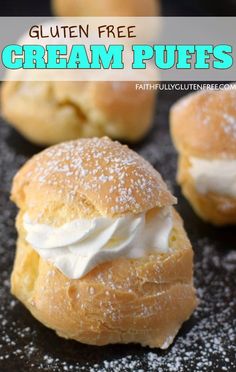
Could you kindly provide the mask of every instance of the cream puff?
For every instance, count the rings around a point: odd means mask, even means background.
[[[110,16],[108,17],[137,16],[154,16],[160,14],[160,7],[159,0],[145,0],[147,1],[139,0],[127,0],[123,1],[119,0],[101,0],[97,1],[91,0],[53,0],[52,5],[54,13],[59,16],[88,16],[86,17],[93,16],[103,17]]]
[[[189,318],[196,306],[196,298],[193,283],[193,252],[179,216],[173,206],[177,201],[168,190],[159,173],[147,162],[127,147],[106,137],[102,138],[85,139],[64,143],[47,149],[35,156],[25,164],[15,177],[12,190],[12,199],[19,208],[17,220],[18,239],[16,256],[11,281],[11,291],[30,311],[37,319],[63,337],[94,345],[103,345],[115,343],[138,343],[152,347],[167,348],[172,342],[183,322]]]
[[[170,117],[172,137],[179,154],[179,161],[177,179],[185,196],[189,201],[198,215],[205,220],[217,225],[232,224],[236,224],[236,91],[232,90],[214,91],[212,90],[193,93],[179,100],[171,109]]]
[[[50,145],[83,137],[100,137],[107,135],[112,138],[132,142],[139,141],[146,135],[152,124],[155,106],[155,92],[150,90],[136,90],[135,82],[47,82],[39,81],[35,82],[29,81],[7,81],[2,83],[1,92],[1,112],[3,117],[24,136],[29,140],[40,145]]]

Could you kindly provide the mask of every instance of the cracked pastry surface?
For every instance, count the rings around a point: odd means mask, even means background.
[[[236,100],[236,94],[235,90],[224,90],[222,91],[204,91],[191,94],[181,99],[172,107],[170,116],[172,137],[179,154],[179,161],[177,179],[182,188],[183,193],[190,202],[197,214],[205,220],[217,225],[232,224],[236,224],[236,108],[235,104]]]
[[[27,307],[36,318],[63,337],[94,345],[105,345],[111,343],[125,343],[134,342],[153,347],[167,348],[172,342],[183,322],[189,318],[196,305],[196,298],[192,280],[193,276],[193,252],[183,227],[182,221],[172,206],[177,201],[170,193],[158,172],[148,163],[133,151],[107,138],[96,138],[73,141],[52,147],[35,156],[19,171],[14,180],[11,197],[20,209],[17,219],[18,240],[16,257],[11,280],[12,293]],[[62,269],[58,269],[53,261],[43,258],[29,241],[27,234],[27,226],[23,223],[26,211],[32,220],[44,226],[48,225],[59,228],[64,224],[74,220],[92,220],[100,217],[112,219],[129,218],[144,215],[146,219],[158,218],[156,212],[168,207],[172,217],[172,224],[168,234],[166,249],[160,251],[158,242],[156,249],[149,246],[136,257],[129,257],[126,252],[113,258],[106,256],[85,274],[72,279],[68,271],[66,276]],[[117,240],[113,237],[106,249],[112,253]],[[137,240],[131,248],[136,249]]]
[[[153,118],[155,103],[155,92],[146,90],[141,91],[135,90],[135,82],[30,82],[21,82],[7,81],[2,84],[1,91],[1,111],[4,118],[24,136],[31,141],[40,145],[50,145],[83,137],[100,137],[107,135],[112,138],[130,141],[137,141],[144,137],[150,128]]]

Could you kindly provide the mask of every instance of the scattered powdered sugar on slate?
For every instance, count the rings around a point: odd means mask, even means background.
[[[16,173],[19,168],[24,164],[28,157],[24,154],[20,154],[8,143],[9,133],[9,127],[1,123],[0,140],[0,179],[1,183],[0,190],[8,192],[10,190],[12,179]]]
[[[163,128],[161,133],[158,131],[153,130],[150,136],[151,140],[141,146],[141,149],[138,145],[136,148],[140,155],[150,162],[156,169],[158,169],[167,184],[168,187],[173,194],[175,182],[175,177],[177,162],[176,156],[176,152],[171,142],[170,136],[167,130],[169,128]],[[159,126],[163,120],[160,114],[154,118]]]
[[[153,371],[164,372],[213,372],[224,371],[232,372],[236,371],[236,349],[235,318],[236,298],[235,294],[236,282],[235,272],[236,268],[236,239],[234,229],[225,229],[219,230],[210,227],[198,220],[181,196],[179,198],[180,207],[195,251],[195,281],[200,302],[198,307],[191,319],[186,322],[172,346],[167,351],[160,351],[155,349],[143,348],[137,345],[113,345],[99,348],[85,345],[59,338],[56,334],[39,323],[30,314],[10,293],[10,275],[14,255],[16,235],[14,224],[16,209],[9,200],[10,181],[14,173],[28,157],[38,150],[19,137],[13,130],[0,123],[0,162],[1,168],[0,209],[0,234],[1,238],[0,253],[0,372],[17,371],[31,372],[40,371],[57,371],[124,372],[128,371],[143,372]],[[158,100],[159,108],[155,127],[145,142],[135,146],[136,150],[152,163],[177,191],[174,180],[176,157],[167,132],[167,114],[170,103],[175,99],[173,92],[162,92]],[[94,288],[87,289],[92,293]]]

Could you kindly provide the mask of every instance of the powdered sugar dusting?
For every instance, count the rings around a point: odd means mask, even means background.
[[[173,345],[166,351],[159,351],[132,345],[121,346],[115,345],[101,348],[91,347],[60,339],[51,331],[42,326],[13,298],[9,296],[10,283],[9,278],[10,262],[12,261],[15,241],[13,236],[10,241],[4,239],[0,249],[2,259],[0,265],[1,270],[0,274],[2,285],[0,291],[1,300],[0,313],[0,365],[7,365],[8,360],[19,360],[25,371],[88,371],[95,372],[118,371],[172,371],[184,372],[188,370],[196,372],[215,371],[219,370],[231,372],[236,368],[232,358],[236,351],[235,317],[234,317],[236,302],[234,294],[236,262],[236,251],[226,248],[225,252],[220,252],[210,240],[206,238],[197,240],[194,245],[197,257],[195,268],[195,282],[198,292],[200,303],[192,318],[184,327],[185,331],[180,333]],[[4,232],[8,236],[14,234],[14,210],[10,215],[3,213],[0,218],[0,233]],[[88,293],[91,297],[94,292],[94,287],[88,287]],[[0,202],[9,207],[7,200],[4,196]],[[107,296],[112,295],[108,289]],[[111,316],[114,311],[110,308]],[[5,249],[7,245],[12,249]],[[112,283],[112,276],[109,281]]]
[[[234,153],[236,134],[236,90],[223,90],[225,91],[212,90],[204,91],[195,92],[186,96],[174,105],[173,110],[177,113],[183,115],[187,109],[188,110],[184,120],[186,121],[186,125],[195,124],[196,136],[200,136],[201,140],[199,144],[199,147],[208,151],[218,149],[220,157],[225,156],[224,152],[229,154]],[[186,142],[188,141],[192,142],[193,147],[198,146],[195,142],[195,138],[192,133],[186,130]]]
[[[225,91],[206,91],[195,93],[196,97],[199,96],[205,98],[200,103],[197,110],[196,114],[199,118],[199,126],[201,123],[206,126],[212,125],[215,119],[220,128],[221,126],[226,135],[236,135],[236,112],[235,108],[236,98],[236,92],[233,90],[227,90]],[[214,132],[211,133],[214,135]]]
[[[72,201],[82,195],[88,199],[94,201],[95,208],[111,215],[130,213],[139,213],[157,206],[162,206],[173,203],[175,200],[169,193],[159,174],[152,166],[133,151],[122,145],[107,138],[100,139],[96,138],[92,139],[84,139],[77,141],[68,142],[51,148],[36,156],[29,164],[26,168],[23,178],[22,183],[29,182],[34,186],[35,182],[52,189],[56,193],[60,192],[63,198]]]
[[[195,252],[195,284],[198,289],[199,305],[193,316],[183,327],[173,345],[165,351],[140,347],[136,345],[115,345],[99,348],[93,347],[62,339],[35,320],[9,293],[10,285],[9,279],[13,261],[16,237],[14,222],[16,211],[13,205],[9,200],[10,180],[14,173],[31,154],[38,150],[32,148],[15,134],[12,129],[0,123],[0,177],[1,181],[0,198],[0,234],[1,238],[0,251],[1,258],[0,263],[0,368],[1,372],[20,370],[25,372],[46,371],[56,372],[60,371],[121,372],[157,372],[216,372],[221,371],[232,372],[236,370],[235,314],[236,300],[235,293],[236,283],[235,272],[236,268],[235,257],[235,248],[236,244],[234,228],[217,230],[210,227],[197,219],[182,197],[179,198],[179,205],[186,223]],[[155,127],[146,142],[139,145],[135,148],[160,171],[176,193],[177,191],[175,180],[176,155],[167,132],[167,123],[168,109],[176,97],[176,93],[162,92],[158,100],[159,109]],[[88,294],[93,293],[93,287],[89,287]],[[111,296],[110,288],[105,296]],[[13,138],[16,143],[12,144]]]
[[[224,120],[223,121],[221,124],[225,133],[230,136],[233,136],[236,140],[236,116],[231,115],[227,113],[223,113],[222,115]],[[236,99],[235,98],[235,102],[234,105],[236,103]]]

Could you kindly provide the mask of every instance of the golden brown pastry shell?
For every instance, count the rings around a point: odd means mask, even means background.
[[[52,5],[54,13],[59,16],[71,16],[78,17],[83,16],[114,17],[131,16],[129,17],[142,16],[152,16],[159,15],[160,11],[160,5],[159,1],[153,0],[127,0],[123,1],[119,0],[101,0],[97,1],[91,0],[53,0]]]
[[[179,160],[177,180],[181,187],[184,195],[189,201],[193,208],[196,213],[203,219],[207,221],[216,225],[228,225],[236,223],[236,199],[228,196],[218,194],[213,192],[209,192],[205,194],[200,194],[196,188],[195,183],[189,172],[190,163],[187,157],[180,156]]]
[[[10,81],[4,81],[1,87],[1,112],[3,117],[24,136],[29,140],[40,145],[49,145],[84,137],[101,137],[106,135],[114,139],[119,139],[134,142],[138,141],[146,135],[152,124],[156,93],[151,90],[136,90],[136,82],[58,82],[24,81],[20,82]]]
[[[170,119],[172,138],[179,153],[188,156],[197,157],[205,159],[236,159],[236,90],[223,90],[219,91],[211,90],[191,93],[178,101],[172,106],[170,113]]]
[[[193,254],[190,243],[183,228],[181,219],[174,211],[174,228],[170,237],[171,253],[165,254],[155,254],[134,260],[123,258],[102,264],[98,266],[81,279],[73,280],[66,277],[50,263],[43,260],[25,240],[25,234],[22,224],[22,213],[19,214],[17,225],[19,236],[17,247],[17,253],[11,280],[11,291],[30,311],[36,318],[48,327],[54,329],[60,336],[93,345],[104,345],[114,343],[139,343],[145,346],[167,348],[172,342],[182,323],[189,318],[196,306],[196,297],[192,281],[193,271]]]

